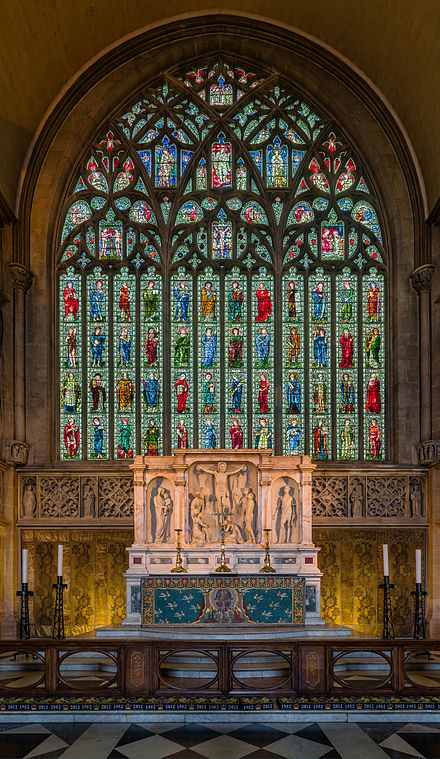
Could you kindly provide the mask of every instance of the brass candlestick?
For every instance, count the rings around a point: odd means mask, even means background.
[[[269,534],[272,530],[269,528],[264,528],[263,532],[266,533],[265,544],[265,559],[263,567],[258,571],[261,573],[274,573],[277,571],[271,566],[270,559],[270,551]]]
[[[228,573],[232,570],[227,566],[225,556],[225,538],[224,531],[222,531],[221,536],[221,553],[220,562],[219,566],[215,570],[215,572],[219,572]]]
[[[230,566],[229,568],[226,563],[225,552],[225,539],[224,516],[224,510],[223,501],[221,501],[220,514],[216,513],[220,518],[220,527],[221,547],[221,551],[220,562],[219,566],[215,570],[215,572],[227,573],[231,572]]]
[[[177,533],[176,540],[176,562],[175,566],[171,569],[171,573],[187,573],[187,569],[182,565],[181,553],[181,549],[180,534],[183,530],[180,528],[178,528],[174,531]]]

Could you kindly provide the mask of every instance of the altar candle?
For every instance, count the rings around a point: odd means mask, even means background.
[[[22,553],[22,582],[23,584],[27,584],[28,580],[28,550],[23,548]]]
[[[182,493],[179,493],[178,505],[176,510],[175,525],[175,529],[180,529],[181,527],[181,515],[183,498],[182,497]]]
[[[416,549],[416,584],[421,584],[422,581],[421,576],[421,551],[420,549]]]
[[[266,493],[265,501],[264,518],[265,525],[264,523],[264,528],[266,529],[270,529],[271,525],[270,510],[270,494],[268,490]]]
[[[63,575],[63,571],[62,567],[63,561],[63,545],[59,543],[58,548],[58,561],[57,572],[57,576],[60,577]]]
[[[383,555],[384,575],[385,577],[389,577],[389,569],[388,550],[388,546],[387,544],[383,544]]]

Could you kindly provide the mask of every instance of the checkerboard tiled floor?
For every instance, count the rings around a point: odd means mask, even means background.
[[[440,759],[440,717],[438,723],[348,722],[256,722],[242,723],[222,722],[198,723],[142,722],[128,723],[114,722],[86,723],[46,722],[0,723],[0,759],[30,759],[35,756],[44,759],[190,759],[322,759],[410,759],[415,756],[424,759]]]

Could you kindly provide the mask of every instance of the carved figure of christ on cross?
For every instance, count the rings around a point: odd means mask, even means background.
[[[231,470],[227,471],[227,464],[223,462],[217,463],[217,471],[197,464],[194,471],[214,476],[215,486],[215,497],[219,507],[219,515],[221,515],[221,522],[224,523],[224,509],[227,492],[227,482],[229,477],[242,472],[246,471],[246,466],[242,465]]]

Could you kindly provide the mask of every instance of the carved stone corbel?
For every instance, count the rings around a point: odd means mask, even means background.
[[[3,443],[3,453],[2,457],[5,462],[21,465],[25,465],[28,460],[29,450],[29,446],[24,442],[16,440],[5,440]]]
[[[440,440],[426,440],[428,441],[423,441],[416,446],[419,464],[425,466],[434,466],[440,464]]]
[[[431,287],[432,279],[435,270],[435,266],[431,264],[424,264],[413,271],[411,278],[411,283],[414,289],[419,296],[422,291],[430,291]]]
[[[12,279],[13,283],[14,290],[20,289],[26,294],[30,288],[32,284],[34,277],[33,273],[26,267],[19,263],[11,262],[9,265],[9,272]]]

